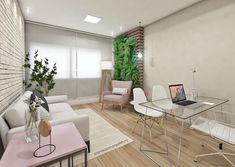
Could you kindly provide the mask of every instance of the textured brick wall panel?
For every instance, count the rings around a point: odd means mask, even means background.
[[[22,82],[24,77],[24,70],[22,66],[24,61],[25,49],[24,21],[17,0],[0,0],[0,113],[2,112],[11,104],[23,93],[24,87]]]

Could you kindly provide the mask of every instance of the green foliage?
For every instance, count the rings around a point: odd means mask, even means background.
[[[52,69],[51,69],[47,66],[49,65],[49,61],[47,58],[39,60],[37,59],[38,55],[38,49],[35,53],[34,58],[34,66],[35,67],[31,68],[30,61],[30,57],[29,53],[27,53],[25,59],[25,63],[23,66],[27,71],[28,69],[30,73],[31,71],[30,78],[28,81],[24,81],[26,88],[30,88],[36,90],[41,93],[45,95],[48,95],[49,91],[54,88],[55,83],[54,81],[54,77],[57,73],[57,67],[55,62]]]
[[[130,38],[125,36],[121,36],[115,39],[113,44],[114,46],[114,56],[115,62],[114,69],[115,67],[114,75],[114,79],[117,80],[132,80],[133,82],[133,88],[141,86],[140,85],[139,76],[139,72],[137,64],[136,53],[136,41],[134,38]]]

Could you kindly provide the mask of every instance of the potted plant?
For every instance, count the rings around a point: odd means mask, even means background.
[[[23,66],[25,69],[27,71],[25,72],[30,74],[30,76],[28,80],[24,80],[24,84],[26,87],[26,89],[31,89],[36,90],[41,93],[45,96],[47,96],[50,90],[52,90],[54,87],[55,86],[54,77],[57,73],[57,67],[55,62],[51,70],[48,66],[49,65],[49,61],[47,58],[39,60],[37,59],[38,57],[38,49],[35,53],[34,58],[34,65],[31,69],[30,58],[29,52],[28,54],[27,52],[25,59],[25,63]]]

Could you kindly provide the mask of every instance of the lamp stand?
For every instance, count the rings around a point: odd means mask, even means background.
[[[111,90],[112,84],[111,86],[112,81],[111,83],[112,79],[112,70],[110,69],[106,69],[102,70],[102,71],[100,83],[100,93],[99,102],[101,102],[102,92],[104,91]]]

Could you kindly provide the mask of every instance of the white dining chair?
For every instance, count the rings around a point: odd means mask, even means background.
[[[162,119],[163,113],[159,111],[158,111],[148,108],[145,107],[140,105],[142,103],[147,102],[147,99],[145,95],[143,90],[140,88],[135,88],[134,87],[133,92],[134,99],[132,103],[134,106],[135,111],[139,113],[139,118],[136,123],[134,128],[133,131],[134,132],[138,123],[143,123],[143,127],[144,129],[144,124],[149,128],[150,138],[151,140],[152,136],[151,129],[153,127],[154,123],[156,123],[160,126],[162,125],[163,117]],[[147,120],[149,120],[149,124],[146,123]],[[143,129],[142,130],[143,132]]]
[[[154,101],[168,98],[165,88],[161,85],[154,85],[152,89],[152,101]],[[165,113],[165,119],[167,119],[167,115]]]
[[[135,105],[134,106],[135,111],[139,113],[139,119],[138,119],[134,128],[133,131],[134,132],[137,125],[137,124],[141,122],[142,124],[142,130],[140,144],[140,151],[151,160],[156,164],[159,166],[158,162],[151,157],[152,156],[147,153],[167,154],[166,155],[168,154],[168,145],[166,142],[166,150],[164,151],[160,150],[146,149],[143,148],[144,138],[145,127],[149,127],[150,140],[152,139],[152,135],[151,130],[154,123],[156,123],[160,126],[162,127],[163,117],[163,113],[159,111],[148,108],[141,105],[140,104],[148,101],[145,95],[143,90],[140,88],[134,88],[133,91],[134,100],[131,104]],[[150,123],[148,125],[147,121],[148,119]],[[159,119],[157,122],[156,119]]]

